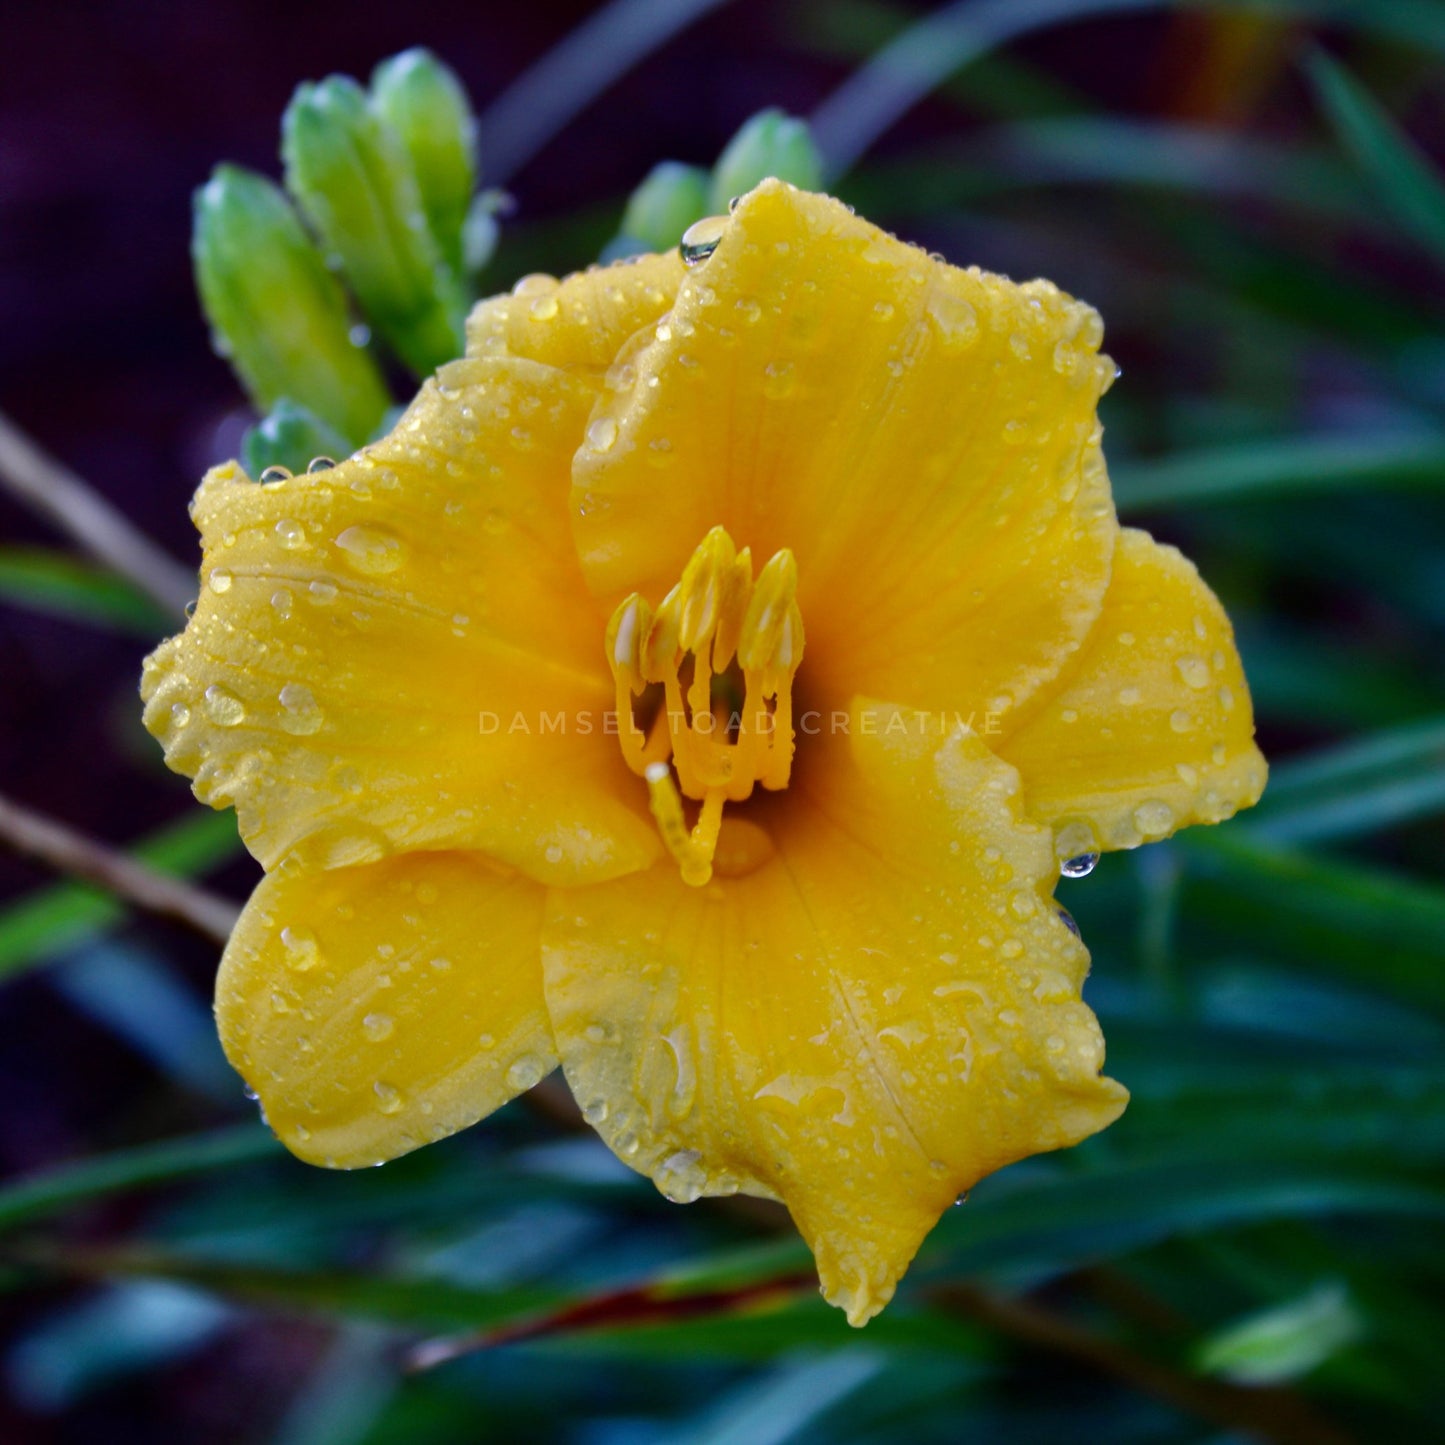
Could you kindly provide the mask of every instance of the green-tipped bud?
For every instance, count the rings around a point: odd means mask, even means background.
[[[725,212],[731,199],[746,193],[766,178],[775,177],[806,190],[820,190],[822,183],[822,159],[806,122],[771,108],[755,115],[744,124],[724,150],[714,168],[709,199],[709,213]]]
[[[507,212],[513,203],[509,195],[498,189],[487,189],[477,194],[470,204],[463,230],[463,257],[464,273],[470,281],[475,281],[494,255],[500,236],[499,216]]]
[[[341,460],[354,450],[347,439],[308,409],[287,398],[282,398],[260,422],[248,430],[243,440],[241,460],[248,474],[257,480],[268,467],[281,466],[293,472],[305,471],[317,459]]]
[[[444,259],[458,276],[464,273],[463,230],[477,179],[476,126],[466,92],[455,74],[427,50],[415,47],[381,63],[373,73],[371,87],[374,108],[395,131],[409,156],[430,230]]]
[[[430,229],[407,154],[397,133],[371,107],[363,90],[348,77],[334,76],[318,84],[299,86],[284,116],[282,149],[287,184],[333,260],[343,271],[370,321],[412,371],[423,376],[462,352],[465,299],[458,279],[444,262]]]
[[[654,167],[628,200],[619,235],[637,243],[638,249],[661,252],[675,247],[683,231],[708,211],[708,175],[703,169],[665,160]]]
[[[283,396],[295,398],[342,436],[358,442],[369,435],[391,400],[370,354],[353,343],[345,296],[310,240],[286,196],[266,178],[233,166],[221,166],[195,196],[192,252],[198,288],[218,353],[225,355],[258,408],[267,409]]]

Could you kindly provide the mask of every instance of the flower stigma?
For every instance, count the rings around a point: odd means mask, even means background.
[[[653,611],[639,593],[630,594],[616,609],[606,630],[607,654],[615,682],[621,747],[629,768],[647,781],[651,808],[661,834],[686,883],[697,887],[711,881],[725,803],[746,801],[757,783],[774,792],[788,787],[793,756],[792,683],[804,650],[803,622],[796,599],[797,567],[791,550],[778,550],[754,580],[750,549],[738,550],[727,531],[718,525],[697,546],[678,583]],[[688,827],[682,797],[701,804],[695,823]]]

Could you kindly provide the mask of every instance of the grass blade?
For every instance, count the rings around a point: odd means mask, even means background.
[[[1340,139],[1403,227],[1440,261],[1445,263],[1445,184],[1436,168],[1405,134],[1374,97],[1341,66],[1322,51],[1317,50],[1308,57],[1307,68],[1318,97]]]
[[[1177,506],[1334,491],[1348,488],[1445,490],[1445,437],[1384,435],[1301,438],[1262,441],[1178,455],[1151,462],[1124,463],[1113,471],[1114,496],[1121,511],[1146,512]]]
[[[215,1170],[282,1156],[282,1148],[269,1131],[259,1124],[246,1125],[145,1145],[59,1166],[48,1173],[12,1182],[0,1189],[0,1230],[31,1223],[78,1203],[118,1193],[168,1183]]]

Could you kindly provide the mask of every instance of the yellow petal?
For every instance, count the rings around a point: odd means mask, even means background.
[[[346,1168],[378,1163],[468,1126],[540,1080],[557,1063],[542,998],[538,944],[544,889],[465,854],[437,853],[394,858],[366,866],[314,873],[290,867],[265,877],[250,900],[223,957],[217,984],[216,1015],[226,1055],[259,1096],[269,1123],[288,1148],[306,1161]]]
[[[569,466],[592,403],[592,385],[534,362],[466,360],[442,368],[387,438],[331,469],[257,486],[233,464],[212,471],[193,506],[204,549],[200,601],[189,627],[149,658],[143,683],[146,725],[165,743],[168,764],[194,778],[197,796],[217,807],[234,804],[247,844],[267,868],[294,850],[310,866],[346,866],[414,848],[476,848],[548,882],[608,877],[645,864],[658,853],[654,830],[613,739],[599,735],[614,692],[600,641],[603,622],[580,580],[565,513]]]
[[[1190,561],[1140,530],[1121,531],[1111,584],[1099,620],[1058,688],[1018,730],[995,744],[997,751],[1021,772],[1029,815],[1054,827],[1061,856],[1137,846],[1191,824],[1217,822],[1258,801],[1267,767],[1255,743],[1251,702],[1229,619]]]
[[[772,848],[745,848],[755,871],[727,878],[728,822],[713,883],[689,889],[669,864],[594,888],[550,893],[543,949],[546,997],[567,1078],[586,1116],[621,1158],[679,1200],[736,1190],[782,1197],[815,1253],[825,1294],[859,1324],[879,1310],[938,1215],[981,1176],[1023,1156],[1073,1143],[1111,1122],[1123,1108],[1125,1090],[1100,1076],[1102,1037],[1080,994],[1088,955],[1057,915],[1051,896],[1057,872],[1047,829],[1020,820],[1017,774],[966,730],[941,737],[936,720],[879,705],[855,705],[846,736],[817,736],[798,754],[801,775],[787,794],[752,815],[771,835]]]
[[[521,357],[599,379],[612,366],[625,342],[642,328],[656,322],[672,303],[683,274],[683,265],[675,252],[640,257],[573,274],[560,281],[541,273],[522,278],[510,294],[484,300],[474,308],[467,322],[467,353],[475,357]]]
[[[1103,331],[1096,313],[1042,281],[1025,284],[944,265],[850,214],[840,203],[769,180],[736,205],[713,255],[688,273],[671,311],[629,358],[632,382],[601,400],[575,469],[574,514],[580,554],[590,582],[610,607],[632,592],[659,599],[675,581],[701,537],[718,524],[760,558],[788,547],[797,558],[800,606],[809,626],[809,666],[802,684],[840,707],[857,692],[978,714],[1017,705],[1058,670],[1089,629],[1102,603],[1117,526],[1099,448],[1095,406],[1114,366],[1096,352]]]

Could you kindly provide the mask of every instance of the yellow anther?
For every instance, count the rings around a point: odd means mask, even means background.
[[[642,662],[643,676],[650,682],[659,682],[675,676],[679,665],[681,649],[679,631],[678,600],[681,589],[679,585],[671,590],[663,600],[651,622],[643,645]]]
[[[725,801],[743,802],[758,783],[771,790],[787,787],[794,748],[791,683],[803,653],[803,621],[796,601],[797,569],[791,552],[778,551],[753,582],[750,551],[738,552],[726,531],[719,526],[708,533],[687,564],[681,580],[652,612],[638,594],[627,597],[614,613],[607,631],[607,650],[617,689],[620,741],[628,765],[647,780],[653,816],[687,883],[708,882]],[[661,706],[646,735],[633,714],[633,696],[642,697],[649,684],[661,684]],[[689,829],[683,797],[701,804],[695,824]]]
[[[631,691],[640,693],[644,684],[642,660],[643,648],[652,620],[651,609],[639,594],[633,593],[614,613],[607,630],[607,648],[612,669],[620,682],[625,679]]]
[[[722,527],[715,527],[698,547],[683,573],[681,584],[680,643],[685,650],[698,652],[701,645],[710,640],[719,619],[724,582],[736,558],[736,550],[730,537]]]
[[[729,665],[735,656],[752,591],[752,566],[750,549],[745,548],[738,552],[731,565],[723,575],[719,620],[713,637],[712,664],[714,672],[722,673]]]
[[[796,563],[791,551],[785,549],[774,555],[764,567],[753,587],[738,646],[739,660],[745,669],[760,669],[769,665],[795,600],[797,581]]]

